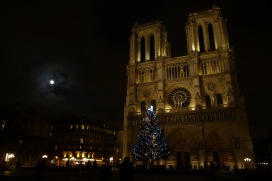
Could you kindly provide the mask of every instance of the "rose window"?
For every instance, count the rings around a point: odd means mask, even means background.
[[[191,99],[191,95],[189,91],[185,88],[182,88],[180,87],[175,89],[169,94],[168,101],[168,102],[172,107],[177,108],[188,107],[189,103],[190,105]]]

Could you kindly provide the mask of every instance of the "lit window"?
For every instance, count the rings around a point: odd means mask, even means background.
[[[81,128],[84,129],[84,125],[81,125]]]
[[[82,145],[83,141],[83,138],[80,138],[80,142]]]
[[[70,125],[70,129],[74,128],[73,127],[73,125]]]

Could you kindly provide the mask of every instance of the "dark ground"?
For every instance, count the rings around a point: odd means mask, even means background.
[[[247,170],[225,171],[218,171],[216,175],[206,174],[198,170],[194,170],[186,172],[180,172],[163,170],[157,171],[143,171],[134,173],[134,181],[204,181],[211,180],[234,181],[238,181],[259,180],[272,178],[271,171],[265,170],[259,170],[255,169],[253,170],[249,169]],[[95,172],[87,173],[81,170],[75,169],[65,170],[47,169],[41,170],[26,169],[22,169],[18,171],[0,171],[0,181],[15,181],[19,180],[38,181],[75,181],[101,181],[100,177],[101,175],[99,169]],[[119,175],[118,171],[113,171],[108,181],[119,181]]]

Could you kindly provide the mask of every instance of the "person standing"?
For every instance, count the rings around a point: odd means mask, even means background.
[[[91,162],[90,161],[89,159],[85,167],[86,175],[89,176],[91,172],[92,166]]]
[[[96,160],[94,160],[92,168],[93,168],[93,172],[96,174],[97,173],[98,165]]]
[[[133,176],[134,168],[133,164],[130,160],[130,157],[128,156],[126,157],[125,157],[123,162],[120,165],[119,171],[120,175],[120,180],[123,181],[133,181]]]
[[[104,163],[101,167],[100,180],[101,181],[109,181],[111,176],[111,166],[109,162],[107,161],[106,160],[105,165]]]

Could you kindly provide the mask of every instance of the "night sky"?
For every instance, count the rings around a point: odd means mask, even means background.
[[[0,63],[0,105],[20,104],[26,107],[33,107],[42,115],[53,118],[58,117],[80,117],[85,116],[92,119],[112,121],[113,125],[120,127],[122,124],[126,93],[126,66],[129,60],[129,39],[131,28],[136,22],[144,23],[161,19],[168,32],[169,40],[172,45],[172,57],[187,55],[185,25],[190,13],[208,10],[215,4],[220,7],[227,22],[230,46],[234,48],[236,69],[241,91],[244,97],[250,129],[254,137],[260,135],[267,135],[272,128],[271,109],[272,101],[270,93],[271,81],[270,55],[272,38],[271,34],[272,14],[269,10],[268,0],[250,1],[240,2],[236,0],[122,0],[91,0],[87,1],[77,0],[37,0],[5,0],[1,2],[1,27],[0,42],[1,46]],[[52,85],[48,82],[52,79],[56,82]]]

